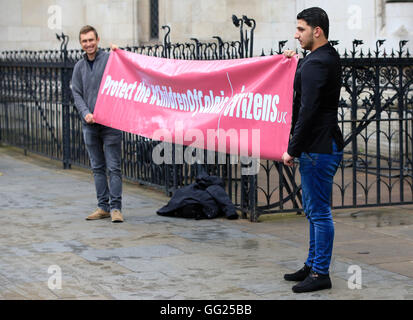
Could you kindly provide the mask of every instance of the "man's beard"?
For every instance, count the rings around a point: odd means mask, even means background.
[[[309,41],[305,44],[306,45],[302,48],[306,50],[311,50],[313,46],[314,42],[314,38],[312,36],[310,40],[309,38]]]

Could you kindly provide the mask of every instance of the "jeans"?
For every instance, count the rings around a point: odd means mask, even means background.
[[[108,212],[114,209],[121,210],[122,192],[121,156],[121,150],[122,132],[118,130],[98,124],[87,125],[83,124],[83,135],[85,143],[89,156],[94,179],[98,203],[98,207]],[[107,169],[109,173],[109,186],[108,183]]]
[[[343,151],[337,151],[337,146],[333,140],[333,150],[332,154],[307,153],[303,152],[299,158],[300,164],[299,170],[300,170],[302,190],[303,206],[304,211],[309,222],[310,231],[309,252],[307,260],[305,264],[310,267],[316,272],[322,274],[328,274],[332,254],[334,235],[334,226],[331,211],[331,198],[333,179],[339,165],[342,159]]]

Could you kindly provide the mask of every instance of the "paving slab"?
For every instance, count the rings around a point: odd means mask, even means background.
[[[96,208],[96,200],[92,175],[89,170],[74,167],[69,170],[63,170],[61,163],[32,154],[25,156],[20,149],[0,145],[0,299],[9,300],[31,299],[50,300],[128,300],[181,299],[276,300],[413,299],[413,206],[396,206],[380,208],[334,210],[335,241],[330,272],[333,283],[333,289],[304,294],[294,294],[291,289],[293,283],[283,281],[283,274],[294,271],[301,267],[306,258],[308,247],[308,224],[304,215],[278,214],[261,216],[256,224],[243,219],[229,220],[222,218],[210,220],[195,220],[157,216],[156,211],[170,199],[160,191],[125,181],[123,199],[124,224],[114,224],[108,219],[86,222],[85,217]],[[357,266],[361,269],[362,289],[351,289],[351,266]],[[49,272],[51,267],[57,266],[61,273],[61,288],[50,286],[50,281],[57,278],[58,273]]]

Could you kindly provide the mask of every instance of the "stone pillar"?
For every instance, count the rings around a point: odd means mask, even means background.
[[[386,48],[398,48],[398,44],[400,40],[409,40],[408,45],[409,48],[412,48],[413,44],[413,1],[387,1],[385,7],[385,32],[387,41],[386,42]]]

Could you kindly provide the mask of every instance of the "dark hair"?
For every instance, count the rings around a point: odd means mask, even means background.
[[[98,34],[95,28],[89,25],[85,25],[87,26],[84,26],[80,29],[79,34],[79,41],[80,39],[81,34],[85,34],[91,31],[93,31],[96,37],[97,40],[98,38]]]
[[[327,13],[322,9],[318,7],[311,7],[300,12],[297,16],[297,20],[300,19],[306,21],[307,24],[313,28],[318,27],[320,27],[323,31],[325,36],[328,40],[329,30],[329,21]]]

